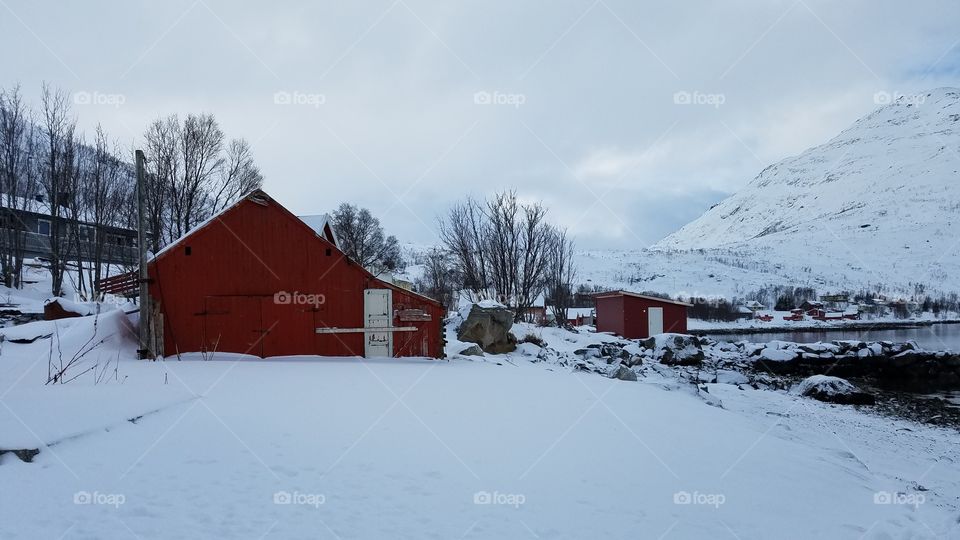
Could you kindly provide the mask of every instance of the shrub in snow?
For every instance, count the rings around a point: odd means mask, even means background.
[[[527,333],[524,337],[519,340],[518,343],[529,343],[537,346],[542,348],[547,346],[546,342],[540,337],[532,333]]]
[[[824,375],[814,375],[802,381],[794,390],[800,395],[813,398],[821,401],[842,404],[852,404],[856,405],[875,404],[875,396],[863,391],[845,379]]]

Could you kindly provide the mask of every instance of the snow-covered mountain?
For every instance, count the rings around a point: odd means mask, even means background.
[[[778,285],[811,287],[820,293],[868,290],[897,297],[960,292],[960,88],[941,88],[914,96],[906,96],[867,115],[828,142],[766,168],[742,190],[716,205],[696,220],[647,249],[621,250],[592,250],[581,243],[577,259],[579,281],[600,287],[665,293],[675,296],[725,298],[740,297]],[[406,255],[426,252],[425,246],[410,246]]]
[[[896,290],[910,289],[918,282],[930,290],[960,291],[960,133],[960,88],[942,88],[913,96],[906,96],[869,114],[826,143],[764,169],[749,185],[709,210],[704,215],[657,243],[650,251],[659,254],[703,249],[716,258],[730,253],[751,265],[772,267],[782,276],[849,286],[865,285]]]

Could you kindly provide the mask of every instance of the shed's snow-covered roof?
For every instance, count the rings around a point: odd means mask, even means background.
[[[318,214],[314,215],[306,215],[297,217],[313,229],[317,234],[326,238],[339,247],[339,242],[336,236],[336,232],[333,226],[332,217],[328,214]]]
[[[610,291],[593,294],[594,298],[599,298],[615,296],[629,296],[653,301],[679,305],[688,307],[692,307],[692,304],[675,300],[642,294],[621,290]]]

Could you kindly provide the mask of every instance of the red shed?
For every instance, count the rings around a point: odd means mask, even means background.
[[[437,301],[382,281],[344,255],[338,248],[330,227],[315,230],[258,189],[159,252],[149,263],[150,293],[162,317],[164,354],[168,356],[184,352],[219,351],[249,354],[264,357],[294,355],[353,356],[408,356],[443,357],[442,305]]]
[[[595,326],[598,332],[610,332],[629,339],[645,338],[662,333],[687,333],[687,309],[691,304],[624,291],[611,291],[594,295],[596,314]]]

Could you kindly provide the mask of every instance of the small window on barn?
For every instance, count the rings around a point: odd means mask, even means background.
[[[325,254],[327,255],[325,256],[331,256],[332,254],[332,250],[330,248],[326,248]]]
[[[192,250],[191,246],[186,246],[185,249],[185,254],[186,256],[190,256],[192,254]]]
[[[38,219],[38,234],[47,236],[51,236],[51,225],[50,221],[42,219]]]

